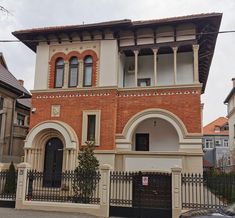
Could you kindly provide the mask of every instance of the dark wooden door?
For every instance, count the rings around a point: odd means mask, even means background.
[[[51,138],[47,143],[45,149],[44,171],[44,175],[43,182],[44,187],[60,187],[61,185],[62,161],[63,163],[63,145],[62,141],[58,138]]]
[[[147,133],[137,133],[136,136],[136,151],[149,151],[149,134]]]

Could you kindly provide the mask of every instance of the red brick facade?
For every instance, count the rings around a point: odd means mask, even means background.
[[[86,91],[39,93],[33,94],[32,103],[33,107],[37,109],[35,113],[31,116],[30,128],[31,128],[43,121],[50,120],[59,120],[64,122],[71,126],[75,131],[79,139],[79,144],[81,144],[82,128],[82,114],[83,110],[101,110],[101,119],[100,146],[96,149],[103,150],[110,150],[115,149],[115,133],[121,133],[128,120],[137,113],[146,109],[155,108],[164,109],[169,111],[181,119],[185,125],[189,133],[201,133],[201,119],[200,96],[201,91],[200,88],[183,88],[179,89],[173,88],[175,89],[155,90],[123,91],[119,91],[115,89],[109,90],[94,90]],[[61,107],[60,117],[51,117],[51,105],[60,105]]]

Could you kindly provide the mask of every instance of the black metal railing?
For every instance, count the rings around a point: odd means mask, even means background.
[[[9,170],[5,170],[0,172],[0,199],[13,200],[15,200],[16,196],[16,192],[17,180],[18,172],[10,172]]]
[[[99,185],[100,187],[100,172],[92,173],[79,173],[75,171],[66,171],[59,174],[54,173],[48,174],[41,172],[37,172],[36,170],[32,170],[27,172],[27,181],[26,194],[25,199],[28,201],[36,201],[59,202],[81,203],[90,204],[99,204],[100,202]]]
[[[209,173],[205,173],[204,175],[200,174],[182,174],[182,208],[221,208],[226,206],[231,203],[235,203],[235,174],[229,174],[213,175]]]
[[[110,205],[113,206],[135,207],[150,208],[171,208],[172,204],[171,185],[171,174],[166,173],[144,172],[111,172],[110,187]]]

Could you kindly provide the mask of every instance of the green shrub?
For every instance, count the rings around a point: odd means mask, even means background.
[[[6,176],[6,180],[4,188],[4,193],[10,194],[14,194],[16,191],[16,184],[17,186],[16,181],[17,183],[16,178],[16,171],[13,163],[12,161],[9,167],[9,171],[8,169]]]

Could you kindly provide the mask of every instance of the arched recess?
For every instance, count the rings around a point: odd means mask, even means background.
[[[63,136],[62,141],[64,142],[65,148],[70,149],[74,149],[78,148],[78,140],[75,131],[67,124],[63,122],[59,121],[47,121],[40,123],[33,128],[31,130],[28,134],[25,141],[25,148],[32,148],[37,147],[37,143],[45,137],[46,138],[50,137],[53,132],[53,136],[57,132],[58,138],[60,134],[61,135]],[[41,137],[39,137],[40,132],[41,133]],[[38,138],[40,140],[35,140]]]
[[[154,108],[152,109],[148,109],[140,112],[136,114],[128,121],[123,130],[122,134],[117,135],[116,140],[117,147],[118,147],[129,150],[131,146],[133,134],[138,126],[141,122],[147,119],[154,118],[159,118],[168,121],[175,129],[179,137],[179,143],[185,142],[185,138],[188,134],[187,130],[183,122],[177,116],[170,112],[166,110]]]
[[[78,140],[75,131],[67,124],[63,122],[59,121],[53,121],[49,120],[38,124],[38,125],[31,129],[25,141],[25,145],[24,147],[25,151],[25,155],[24,160],[30,164],[32,168],[37,170],[42,171],[44,167],[45,149],[46,142],[50,139],[55,137],[61,140],[63,144],[63,165],[62,170],[73,170],[76,164],[76,156],[79,148],[78,144]]]

